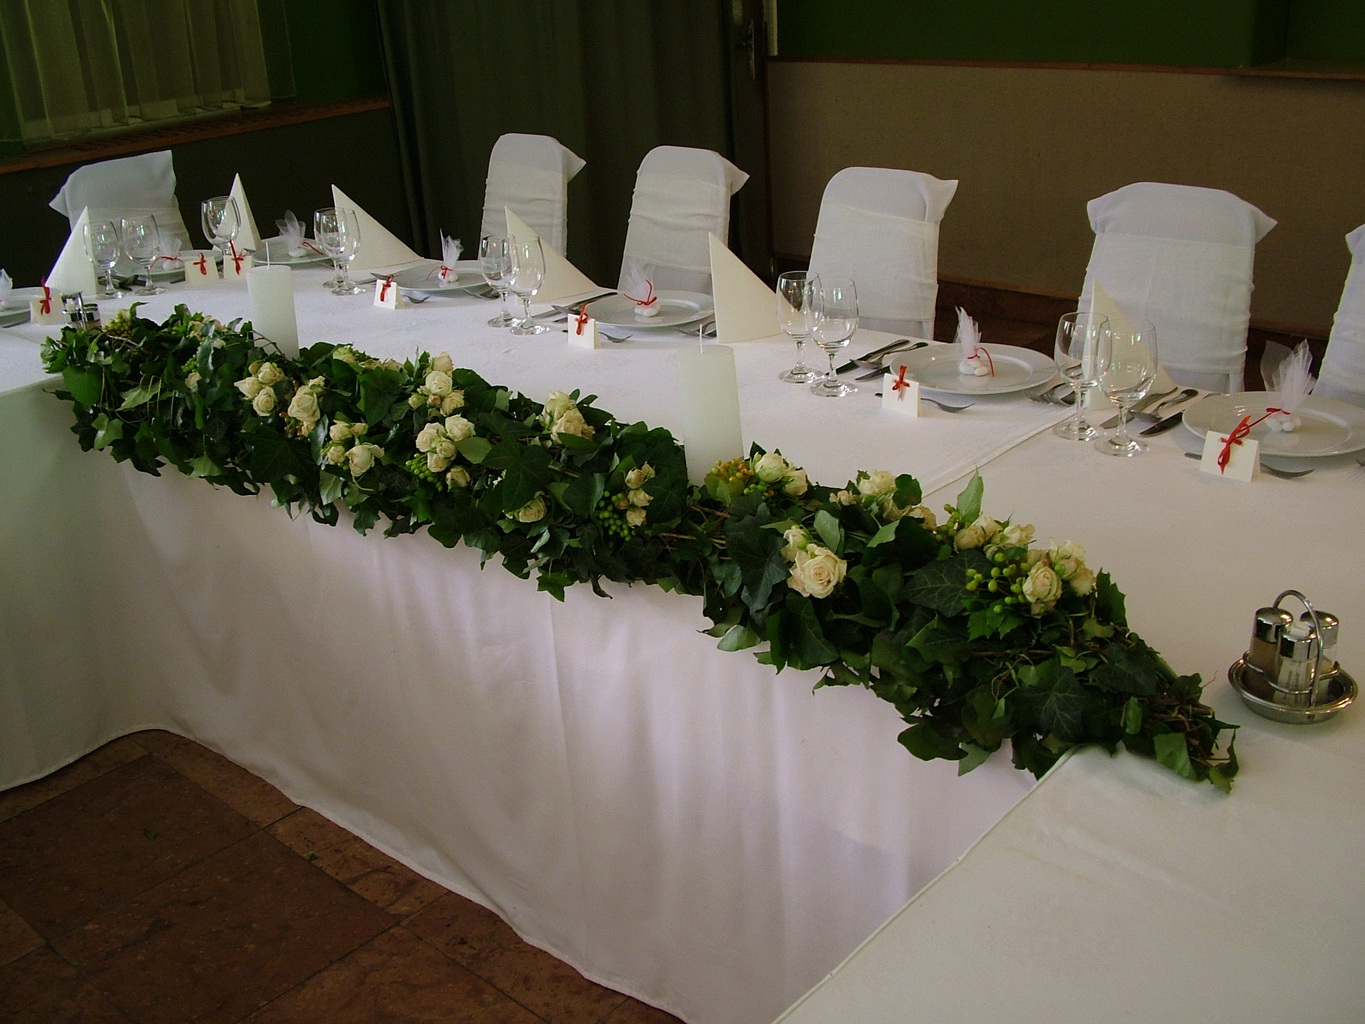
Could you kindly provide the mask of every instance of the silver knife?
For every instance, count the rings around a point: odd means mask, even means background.
[[[1166,432],[1182,422],[1184,408],[1139,431],[1141,436],[1152,436]]]
[[[847,372],[859,366],[858,359],[870,359],[885,354],[902,345],[909,344],[912,339],[906,338],[900,338],[895,341],[879,348],[866,353],[857,359],[851,360],[836,368],[836,374]]]

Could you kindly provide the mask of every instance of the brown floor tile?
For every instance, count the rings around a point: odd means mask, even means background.
[[[371,902],[400,917],[406,917],[447,893],[445,888],[427,879],[310,809],[304,808],[296,811],[269,828],[269,832],[290,848]]]
[[[585,979],[572,968],[523,940],[495,914],[455,894],[446,895],[410,918],[406,925],[428,942],[552,1024],[595,1024],[622,1003],[625,996]]]
[[[161,748],[156,756],[258,826],[266,826],[297,810],[298,806],[270,783],[246,770],[214,751],[197,743],[184,741]]]
[[[30,953],[44,944],[43,938],[26,923],[22,917],[6,904],[0,903],[0,966],[8,964]]]
[[[247,819],[210,798],[173,769],[145,755],[0,824],[0,897],[49,940],[156,884],[254,831]]]
[[[102,775],[113,769],[145,755],[145,750],[128,736],[112,741],[69,765],[41,779],[0,793],[0,822],[5,821],[46,801]]]
[[[33,1024],[131,1024],[128,1018],[108,1001],[101,993],[81,978],[80,974],[49,948],[45,947],[16,962],[0,969],[0,1019]]]
[[[58,952],[80,968],[123,1011],[141,1024],[179,1024],[191,1020],[207,1024],[229,1024],[252,1012],[393,925],[392,917],[344,888],[264,833],[256,833],[108,912],[54,943]]]
[[[679,1019],[663,1011],[628,997],[624,1003],[603,1020],[601,1024],[683,1024]]]
[[[383,934],[252,1015],[244,1024],[419,1024],[438,1021],[444,1024],[539,1024],[533,1014],[400,926]]]

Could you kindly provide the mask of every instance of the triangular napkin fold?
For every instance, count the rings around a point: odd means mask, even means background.
[[[1131,323],[1110,294],[1096,280],[1093,284],[1092,305],[1092,313],[1109,320],[1111,331],[1131,331]],[[1150,393],[1174,390],[1177,386],[1160,364],[1160,335],[1158,331],[1157,338],[1158,366],[1155,380],[1151,386]],[[1087,403],[1091,407],[1111,408],[1112,404],[1097,387],[1090,392]]]
[[[422,261],[419,256],[334,185],[332,185],[333,200],[336,207],[354,210],[360,230],[360,240],[358,252],[351,267],[357,271],[394,270]]]
[[[571,305],[577,300],[599,295],[605,290],[596,284],[572,264],[547,241],[541,237],[545,266],[545,277],[542,286],[534,297],[534,302]],[[509,209],[505,208],[508,236],[519,240],[540,237],[519,216]]]
[[[713,232],[709,237],[712,283],[718,340],[726,344],[772,337],[782,332],[777,321],[775,292],[747,267]]]
[[[239,228],[233,244],[239,249],[255,252],[261,248],[261,239],[240,175],[234,175],[234,180],[230,194],[237,204],[240,219]]]
[[[86,207],[81,213],[56,261],[46,279],[46,283],[55,294],[80,292],[92,301],[98,288],[93,264],[85,248],[84,230],[89,221],[89,211]]]

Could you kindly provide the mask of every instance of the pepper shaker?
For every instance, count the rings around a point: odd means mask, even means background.
[[[1251,639],[1246,658],[1247,665],[1258,670],[1267,681],[1275,681],[1278,673],[1280,640],[1286,629],[1293,624],[1294,618],[1290,612],[1277,606],[1259,608],[1255,614]]]
[[[1306,707],[1313,702],[1315,681],[1318,675],[1319,639],[1311,622],[1300,620],[1289,626],[1281,637],[1279,645],[1279,662],[1276,679],[1276,688],[1281,691],[1284,705],[1294,707]]]

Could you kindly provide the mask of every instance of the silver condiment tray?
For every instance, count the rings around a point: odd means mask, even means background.
[[[1274,692],[1257,670],[1248,668],[1244,657],[1239,659],[1228,670],[1229,681],[1242,700],[1250,709],[1266,718],[1290,724],[1308,724],[1324,721],[1331,718],[1354,701],[1358,694],[1357,684],[1351,676],[1339,667],[1328,681],[1328,702],[1298,707],[1277,703],[1270,698]]]

